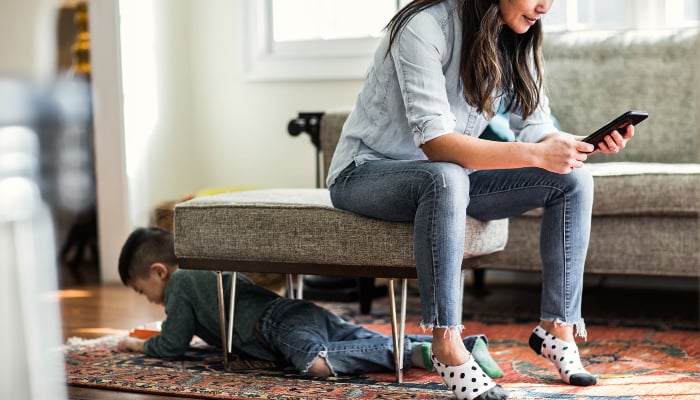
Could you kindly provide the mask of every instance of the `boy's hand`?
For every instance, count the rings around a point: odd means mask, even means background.
[[[145,351],[144,344],[145,340],[140,339],[131,337],[127,337],[119,342],[117,346],[117,350],[124,352],[130,351],[131,352],[137,352],[144,353]]]

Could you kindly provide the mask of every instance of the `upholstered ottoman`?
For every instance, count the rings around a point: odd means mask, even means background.
[[[194,269],[251,271],[396,278],[415,277],[413,254],[413,224],[381,221],[334,208],[331,204],[328,189],[269,189],[238,192],[197,198],[176,205],[174,224],[176,254],[183,266]],[[493,253],[503,249],[507,240],[507,220],[485,222],[468,219],[464,260]]]
[[[402,344],[398,342],[405,322],[406,279],[416,277],[413,255],[413,227],[411,223],[388,222],[369,218],[334,208],[327,189],[269,189],[229,193],[196,198],[176,205],[174,217],[175,251],[182,268],[240,272],[275,272],[291,274],[303,274],[390,278],[390,289],[394,342],[397,349],[402,349]],[[508,234],[508,220],[484,222],[469,218],[467,224],[463,268],[477,268],[485,256],[498,252],[505,247]],[[403,278],[402,305],[400,326],[397,322],[393,285],[395,278]],[[229,336],[231,331],[232,313],[229,312]],[[224,349],[230,340],[224,333]],[[403,354],[402,350],[394,352],[400,358]],[[401,381],[401,371],[397,371],[397,379]],[[398,358],[397,365],[403,365]]]

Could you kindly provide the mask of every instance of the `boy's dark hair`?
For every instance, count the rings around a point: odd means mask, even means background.
[[[137,277],[147,277],[149,272],[150,266],[154,263],[162,263],[167,266],[174,265],[178,263],[177,259],[174,253],[174,238],[172,233],[163,229],[155,227],[147,228],[136,228],[129,236],[122,247],[119,259],[118,268],[120,277],[124,285],[128,285],[132,278]]]

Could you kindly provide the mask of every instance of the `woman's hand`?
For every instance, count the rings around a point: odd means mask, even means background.
[[[130,337],[128,337],[118,342],[117,347],[118,351],[127,352],[137,352],[144,353],[145,351],[144,345],[145,341],[141,339]]]
[[[630,124],[626,128],[624,134],[616,130],[610,134],[606,136],[603,141],[601,141],[594,152],[594,153],[615,154],[621,151],[625,147],[627,142],[634,136],[634,125]]]
[[[577,168],[581,168],[589,155],[594,151],[594,146],[588,143],[582,142],[572,135],[564,132],[556,132],[549,135],[539,143],[538,149],[540,149],[537,166],[552,172],[562,174],[568,174]]]

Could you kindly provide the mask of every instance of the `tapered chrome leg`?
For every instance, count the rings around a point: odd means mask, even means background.
[[[224,370],[228,370],[228,350],[226,330],[225,311],[225,306],[223,288],[222,271],[217,271],[217,290],[219,310],[220,328],[221,332],[223,355],[224,356],[223,360]]]
[[[391,317],[391,321],[393,344],[395,368],[396,379],[398,383],[402,383],[402,353],[400,350],[399,336],[398,332],[397,319],[396,304],[394,290],[394,285],[395,279],[390,279],[389,282],[390,307]]]

